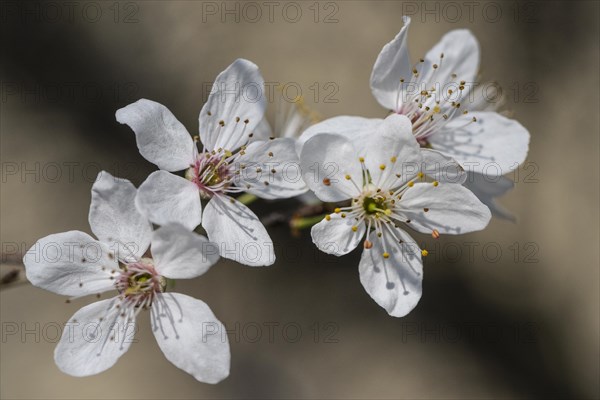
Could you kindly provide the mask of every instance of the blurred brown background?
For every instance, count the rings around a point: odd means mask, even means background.
[[[432,253],[425,261],[424,295],[419,305],[406,319],[391,318],[371,300],[360,284],[357,271],[359,251],[340,259],[319,254],[311,244],[308,230],[295,238],[284,225],[268,228],[279,247],[277,264],[268,268],[254,269],[223,261],[198,280],[177,283],[177,290],[203,299],[229,328],[232,351],[231,377],[217,386],[203,385],[170,364],[155,345],[146,316],[140,320],[139,342],[109,372],[82,380],[64,375],[52,363],[57,327],[90,299],[64,304],[64,298],[24,284],[0,291],[2,327],[0,389],[1,398],[598,398],[599,394],[599,142],[599,3],[594,1],[505,2],[473,3],[362,1],[267,3],[170,1],[76,2],[64,3],[2,2],[2,92],[0,116],[2,169],[0,227],[4,263],[47,234],[75,229],[89,231],[87,220],[91,182],[100,168],[139,184],[154,168],[139,156],[132,132],[114,120],[115,110],[142,97],[165,103],[193,134],[197,131],[197,117],[214,77],[238,56],[258,63],[267,82],[297,83],[310,106],[326,117],[349,113],[374,117],[385,115],[368,90],[372,65],[382,46],[400,30],[402,12],[413,14],[409,39],[413,59],[423,55],[449,29],[471,28],[482,45],[482,76],[502,83],[512,115],[530,130],[532,138],[527,168],[520,168],[516,188],[500,201],[520,217],[517,224],[495,219],[484,232],[433,241],[418,235]],[[270,202],[253,208],[261,215],[290,205]],[[270,341],[269,323],[275,331]]]

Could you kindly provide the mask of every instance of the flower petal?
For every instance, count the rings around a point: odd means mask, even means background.
[[[393,228],[394,234],[404,242],[400,245],[396,239],[384,232],[382,236],[372,235],[373,244],[372,248],[363,250],[359,266],[360,280],[367,293],[392,316],[399,317],[407,315],[418,303],[421,297],[423,272],[420,249],[411,237],[400,229]],[[388,257],[384,257],[385,252]]]
[[[312,227],[311,232],[313,243],[322,251],[329,254],[333,254],[337,256],[341,256],[349,253],[356,248],[365,234],[366,230],[365,223],[356,224],[356,231],[351,230],[356,220],[353,218],[343,218],[338,214],[333,213],[329,216],[330,220],[324,219],[320,222]]]
[[[362,132],[371,132],[382,123],[383,119],[377,118],[372,119],[355,116],[338,116],[336,117],[330,118],[315,124],[306,129],[301,135],[297,142],[297,152],[300,153],[303,146],[308,140],[317,134],[327,133],[334,134],[338,134],[343,136],[350,140],[354,140],[356,136]]]
[[[438,43],[426,54],[424,64],[422,68],[424,72],[421,80],[427,83],[425,87],[419,89],[425,89],[437,85],[441,88],[442,94],[446,93],[447,89],[452,89],[457,90],[451,84],[463,81],[473,84],[477,75],[479,69],[480,55],[480,49],[478,41],[470,31],[466,29],[457,29],[446,33]],[[439,68],[434,69],[432,64],[439,64]],[[443,59],[439,58],[443,53]]]
[[[266,116],[264,116],[260,123],[255,127],[253,133],[252,137],[249,141],[263,140],[267,140],[273,136],[273,131],[269,122]]]
[[[422,158],[419,145],[412,133],[412,124],[406,116],[397,114],[391,114],[372,131],[362,132],[352,141],[360,156],[364,157],[366,166],[370,173],[373,183],[379,187],[398,187],[415,176],[421,166]]]
[[[167,359],[177,367],[192,375],[199,381],[214,384],[220,382],[229,375],[231,355],[227,336],[224,325],[219,321],[207,305],[203,302],[186,295],[177,293],[157,294],[157,298],[151,310],[152,314],[152,327],[158,344]]]
[[[236,161],[236,166],[239,173],[234,181],[238,187],[246,187],[247,191],[259,197],[267,199],[288,198],[300,195],[308,190],[302,178],[298,156],[295,150],[294,140],[286,138],[263,141],[256,141],[249,144],[242,155]]]
[[[324,133],[316,135],[306,142],[301,152],[300,163],[303,178],[308,186],[322,201],[331,202],[343,201],[356,195],[359,191],[350,180],[345,179],[346,174],[353,178],[358,186],[362,185],[362,171],[355,147],[350,141],[341,135]]]
[[[235,199],[225,196],[215,196],[207,203],[204,212],[203,226],[207,233],[209,240],[219,246],[221,256],[249,266],[266,266],[275,263],[273,243],[266,230],[256,215],[247,207]]]
[[[266,107],[266,100],[264,92],[264,80],[257,66],[253,63],[244,59],[238,59],[218,75],[212,87],[211,92],[206,103],[202,109],[199,117],[200,137],[205,149],[211,151],[221,148],[225,150],[233,151],[248,142],[249,136],[263,119]]]
[[[370,80],[371,89],[374,96],[381,105],[387,109],[397,111],[398,103],[398,93],[401,79],[408,81],[412,78],[412,67],[409,56],[407,42],[408,31],[411,19],[407,16],[403,16],[403,21],[404,25],[394,39],[383,47],[374,65]]]
[[[170,223],[178,223],[186,227],[187,229],[192,230],[200,224],[202,215],[199,189],[195,184],[181,177],[177,176],[165,171],[154,171],[140,186],[136,198],[136,205],[142,214],[146,215],[149,220],[158,225],[164,225]]]
[[[92,197],[89,215],[89,221],[92,231],[99,239],[117,252],[117,256],[120,260],[139,259],[149,247],[152,231],[152,224],[136,209],[135,200],[137,189],[130,181],[114,177],[106,171],[101,171],[92,187]]]
[[[38,240],[34,246],[28,250],[23,259],[28,280],[34,285],[58,294],[70,296],[81,296],[99,293],[114,289],[114,282],[111,278],[111,272],[118,269],[117,259],[107,246],[83,232],[77,230],[50,235]]]
[[[169,171],[179,171],[187,168],[193,163],[196,150],[194,142],[186,129],[166,107],[156,102],[145,99],[140,100],[116,111],[116,118],[119,123],[129,125],[135,133],[137,145],[141,155],[147,160],[156,165],[161,169]]]
[[[430,137],[429,141],[434,149],[443,152],[457,160],[468,170],[491,176],[498,176],[503,175],[515,169],[524,161],[527,156],[530,136],[528,131],[518,122],[494,112],[471,112],[465,116],[457,118],[448,124],[443,130]],[[472,117],[476,117],[476,122],[465,125]]]
[[[491,216],[490,210],[470,191],[459,184],[441,183],[437,186],[430,183],[416,183],[413,187],[409,188],[402,195],[402,199],[396,203],[397,207],[396,211],[410,220],[409,226],[423,233],[431,233],[436,229],[439,233],[462,234],[484,229],[489,223]]]
[[[471,190],[475,196],[491,210],[493,216],[515,222],[517,219],[515,215],[496,202],[496,198],[502,196],[514,188],[515,185],[513,181],[503,176],[491,177],[476,173],[469,173],[466,181],[464,185],[467,189]]]
[[[90,304],[77,311],[66,325],[61,338],[54,352],[54,359],[60,370],[70,375],[80,377],[92,375],[105,371],[114,365],[117,361],[130,348],[136,329],[135,320],[119,316],[125,310],[116,307],[121,301],[116,298],[111,298]],[[131,310],[126,310],[128,317],[132,315]]]
[[[151,250],[156,266],[156,270],[159,274],[172,279],[187,279],[196,277],[202,275],[213,265],[218,261],[219,257],[218,246],[210,242],[203,236],[190,231],[181,225],[177,224],[168,224],[154,231],[152,238],[152,246]]]
[[[459,163],[452,158],[437,151],[423,148],[420,150],[423,160],[421,170],[424,174],[435,180],[442,182],[455,183],[461,184],[465,182],[467,174]]]

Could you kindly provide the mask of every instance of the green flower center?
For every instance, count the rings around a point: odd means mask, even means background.
[[[386,203],[386,199],[383,197],[365,197],[363,201],[363,208],[367,214],[374,214],[383,212],[385,213],[388,208]]]

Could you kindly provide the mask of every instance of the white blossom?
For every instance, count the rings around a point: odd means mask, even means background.
[[[339,256],[349,253],[362,241],[364,247],[359,267],[361,282],[372,298],[392,316],[403,317],[415,307],[421,296],[423,272],[421,256],[426,254],[406,232],[403,227],[409,227],[419,232],[431,234],[435,239],[441,234],[460,234],[480,230],[487,226],[491,216],[489,209],[462,185],[448,181],[428,180],[424,172],[430,168],[430,162],[438,163],[441,157],[424,157],[412,135],[410,119],[393,113],[374,129],[354,136],[354,141],[343,135],[326,133],[313,135],[302,148],[301,165],[305,181],[323,202],[338,202],[349,201],[349,205],[338,208],[311,229],[314,244],[322,251]],[[455,174],[464,175],[464,170],[454,167]],[[433,175],[448,176],[436,170]],[[464,177],[457,176],[457,181],[463,181]]]
[[[263,225],[252,211],[230,195],[245,191],[265,199],[289,198],[304,193],[307,189],[301,178],[294,140],[287,138],[250,141],[258,124],[263,118],[266,105],[263,79],[256,65],[246,60],[238,59],[217,77],[207,101],[199,115],[201,151],[185,128],[166,107],[153,101],[142,99],[117,111],[116,117],[119,122],[128,125],[134,130],[141,155],[161,169],[152,173],[140,187],[136,202],[139,209],[154,223],[160,225],[176,221],[193,231],[201,222],[210,240],[220,245],[222,256],[252,266],[271,265],[275,260],[272,241]],[[184,177],[170,173],[184,170]],[[207,202],[202,210],[201,198]]]
[[[140,312],[150,310],[152,328],[158,344],[168,360],[200,381],[215,384],[228,376],[230,365],[230,351],[227,337],[213,333],[224,332],[224,327],[204,302],[183,294],[166,292],[167,279],[185,279],[201,276],[219,259],[217,245],[177,224],[166,225],[153,232],[150,222],[138,212],[134,204],[136,189],[129,181],[112,177],[108,172],[101,172],[93,186],[89,218],[90,227],[99,240],[81,231],[72,231],[50,235],[39,240],[24,256],[27,277],[32,284],[50,291],[75,298],[117,290],[116,296],[87,305],[75,313],[66,325],[54,355],[56,364],[63,372],[75,376],[87,376],[99,373],[113,366],[131,345],[136,328],[136,318]]]

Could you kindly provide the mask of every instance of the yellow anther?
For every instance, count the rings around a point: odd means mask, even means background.
[[[391,209],[387,209],[384,211],[385,215],[390,216],[392,214],[392,210]]]
[[[434,113],[440,113],[441,109],[438,105],[434,106],[433,109]]]
[[[335,208],[334,211],[336,214],[340,213],[341,211],[341,209],[339,208]]]
[[[434,181],[433,184],[433,186],[437,187],[439,184],[439,182],[438,181]]]
[[[329,221],[331,220],[331,216],[330,215],[326,215],[325,218],[328,222]]]
[[[352,179],[351,178],[351,176],[349,175],[345,175],[345,179],[348,180]]]
[[[341,217],[344,218],[346,217],[346,214],[345,213],[341,213]]]
[[[414,182],[413,181],[409,181],[407,185],[410,187],[413,187],[414,186]]]
[[[380,170],[383,170],[381,171],[385,170],[386,167],[385,164],[382,164],[379,166]]]
[[[385,252],[384,251],[383,256],[385,259],[389,258],[390,254],[389,256],[389,253]]]
[[[232,152],[228,150],[225,151],[225,155],[226,157],[230,157],[232,156]]]
[[[395,163],[397,160],[398,159],[394,156],[390,158],[390,161],[393,163]]]
[[[423,179],[424,175],[424,173],[422,172],[418,172],[418,174],[417,174],[420,179]]]
[[[351,228],[353,232],[357,232],[358,228],[357,226],[352,226],[352,228]]]
[[[359,157],[359,162],[363,163],[365,161],[364,157]]]
[[[424,249],[421,251],[422,256],[425,257],[428,255],[428,251]]]

